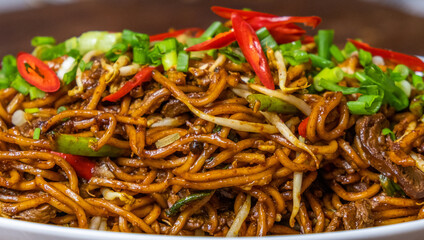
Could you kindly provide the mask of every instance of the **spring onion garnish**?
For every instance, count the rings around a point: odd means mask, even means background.
[[[23,94],[24,95],[28,95],[31,87],[31,85],[24,80],[20,75],[16,75],[16,78],[11,82],[10,86],[17,90],[19,92]]]
[[[118,59],[120,55],[124,54],[128,49],[127,45],[123,43],[116,43],[110,50],[105,53],[105,57],[109,59],[109,60],[114,62]]]
[[[371,62],[372,64],[372,57],[371,53],[362,49],[360,49],[358,55],[360,64],[364,67],[370,64]]]
[[[397,81],[401,81],[406,79],[408,76],[410,71],[408,67],[402,64],[398,64],[393,70],[391,74],[392,79],[394,74],[395,75],[399,76],[394,78],[393,80]]]
[[[133,62],[139,64],[145,64],[149,63],[148,52],[149,51],[141,47],[134,47],[133,50]]]
[[[202,199],[205,197],[209,196],[211,193],[212,192],[198,192],[200,193],[195,193],[188,196],[180,199],[172,205],[169,209],[165,210],[165,213],[170,217],[175,215],[179,212],[180,212],[182,207],[191,202]]]
[[[333,46],[332,44],[329,50],[331,55],[336,61],[340,63],[344,61],[345,59],[345,58],[342,52],[337,46],[333,44]]]
[[[201,38],[207,39],[212,37],[221,32],[225,31],[223,24],[219,21],[215,21],[210,25],[200,37]]]
[[[165,71],[169,70],[172,67],[176,67],[177,65],[178,60],[177,53],[177,46],[178,44],[176,39],[174,38],[169,38],[157,43],[156,44],[156,45],[162,55],[161,59]]]
[[[298,111],[296,107],[283,101],[283,100],[273,97],[268,96],[263,94],[252,94],[247,97],[247,100],[252,108],[253,108],[258,101],[260,106],[259,109],[260,111],[264,111],[289,114],[296,113],[298,112]]]
[[[321,86],[321,82],[325,84],[326,83],[331,83],[335,84],[339,82],[343,79],[344,75],[343,71],[338,67],[333,67],[335,68],[325,68],[317,74],[314,78],[313,83],[314,87],[317,91],[321,91],[325,89]]]
[[[38,108],[26,108],[24,109],[25,113],[29,113],[30,114],[39,112],[41,110]]]
[[[330,50],[331,45],[332,47],[334,35],[334,30],[320,30],[318,31],[317,40],[318,56],[324,59],[330,60],[330,55],[331,57]]]
[[[122,33],[122,39],[123,43],[127,44],[134,48],[135,47],[139,47],[148,50],[150,41],[149,38],[150,37],[146,34],[134,32],[130,30],[126,29],[124,29]]]
[[[269,32],[266,27],[263,27],[256,31],[256,33],[259,39],[263,50],[266,51],[267,48],[271,48],[271,49],[275,50],[278,46],[276,42],[272,36]]]
[[[393,140],[391,141],[395,141],[396,140],[396,136],[393,132],[393,131],[388,128],[384,128],[383,130],[382,128],[382,135],[387,135],[389,134],[391,139]]]
[[[178,54],[177,63],[177,68],[176,66],[177,71],[183,72],[187,72],[188,71],[189,61],[189,53],[188,53],[184,51],[180,51]]]
[[[298,40],[299,41],[294,41],[289,43],[283,44],[282,43],[279,47],[281,51],[285,61],[287,61],[290,65],[294,66],[309,61],[309,57],[307,52],[303,50],[301,50],[302,45],[300,41]]]
[[[42,36],[37,36],[31,39],[31,45],[35,47],[42,45],[52,45],[56,44],[56,40],[52,37]]]
[[[40,137],[41,129],[39,128],[35,128],[33,134],[33,139],[38,140]]]
[[[414,74],[412,76],[412,83],[415,89],[420,90],[418,91],[424,90],[424,82],[422,77],[418,75]]]
[[[419,117],[420,117],[423,115],[424,111],[423,112],[424,106],[424,97],[423,95],[419,95],[417,96],[416,96],[412,99],[410,104],[409,106],[409,110],[415,115]]]
[[[179,133],[175,133],[170,135],[169,135],[160,139],[155,142],[156,147],[159,148],[165,147],[171,144],[176,141],[181,137]]]
[[[387,177],[382,174],[379,175],[380,185],[381,185],[383,190],[388,196],[392,197],[396,196],[401,197],[405,196],[405,194],[401,187],[391,179]]]
[[[345,57],[345,58],[349,58],[353,52],[357,51],[357,49],[354,44],[350,43],[352,42],[347,42],[345,45],[344,50],[343,48],[342,52]]]
[[[330,67],[334,67],[334,63],[331,61],[321,57],[314,54],[308,54],[309,57],[311,61],[312,65],[312,66],[322,68]]]

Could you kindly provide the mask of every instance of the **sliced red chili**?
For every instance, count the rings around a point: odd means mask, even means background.
[[[217,6],[214,6],[210,8],[215,14],[221,17],[228,19],[230,19],[232,13],[236,13],[243,18],[246,19],[259,16],[268,17],[276,17],[276,15],[261,12],[245,10],[234,9]]]
[[[308,123],[309,117],[306,118],[300,123],[298,127],[298,131],[299,135],[305,138],[306,138],[307,127]]]
[[[17,56],[17,68],[21,76],[29,83],[41,90],[45,92],[53,92],[57,91],[60,87],[60,81],[55,72],[47,66],[44,62],[32,55],[24,52],[20,52]]]
[[[273,78],[267,60],[263,51],[259,40],[254,30],[241,16],[236,13],[233,13],[231,19],[236,39],[239,45],[241,50],[249,63],[264,86],[270,89],[275,89]]]
[[[118,91],[103,98],[102,101],[106,101],[115,102],[127,94],[134,88],[140,85],[142,84],[140,83],[146,82],[151,80],[152,72],[155,68],[156,67],[144,67],[130,80],[124,84],[125,85],[118,90]]]
[[[307,26],[313,27],[314,28],[321,23],[321,18],[317,16],[298,17],[288,16],[267,17],[261,16],[257,16],[246,20],[254,29],[258,29],[262,27],[267,27],[268,29],[273,28],[279,26],[283,24],[292,23],[302,23]]]
[[[269,31],[272,36],[277,43],[280,44],[286,43],[298,40],[306,33],[306,31],[294,24],[288,24],[285,26],[279,26],[269,29]]]
[[[65,159],[74,169],[78,176],[83,178],[87,180],[90,180],[93,175],[96,165],[94,161],[89,158],[81,156],[69,154],[61,153],[52,151],[50,152]]]
[[[201,51],[221,48],[227,46],[236,40],[233,30],[217,34],[214,38],[210,39],[198,44],[192,46],[186,49],[186,51]]]
[[[354,44],[357,48],[362,49],[371,53],[372,55],[376,56],[380,56],[391,61],[395,63],[402,64],[403,64],[415,71],[423,71],[424,69],[424,62],[419,58],[418,57],[396,52],[389,50],[371,47],[369,44],[357,41],[352,39],[347,40]]]
[[[150,36],[150,40],[151,42],[155,41],[159,41],[163,40],[167,38],[176,37],[182,34],[189,32],[195,32],[195,37],[199,37],[204,31],[203,29],[199,28],[184,28],[186,29],[182,29],[160,34]]]

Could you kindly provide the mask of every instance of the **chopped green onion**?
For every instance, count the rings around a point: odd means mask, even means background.
[[[343,55],[344,53],[345,58],[349,58],[353,52],[357,51],[357,49],[353,43],[349,42],[348,41],[345,45],[344,49],[342,51]]]
[[[412,76],[412,83],[415,88],[416,89],[420,91],[424,90],[424,82],[422,77],[418,75],[414,74]]]
[[[10,83],[9,79],[5,76],[5,74],[0,72],[0,89],[4,89],[9,87]]]
[[[333,44],[332,46],[331,44],[330,50],[329,48],[330,53],[334,58],[337,62],[341,63],[341,62],[345,61],[345,57],[343,55],[341,51],[337,46]]]
[[[180,51],[178,54],[177,65],[176,70],[182,72],[186,72],[188,71],[189,61],[189,55],[188,53],[184,51]]]
[[[222,23],[220,21],[216,21],[212,23],[201,36],[201,38],[210,38],[214,36],[220,32],[221,32],[224,27]]]
[[[290,51],[298,49],[300,49],[302,45],[301,42],[302,41],[296,40],[298,41],[289,42],[291,43],[281,44],[280,47],[281,51],[285,52],[286,51]]]
[[[40,111],[39,108],[26,108],[24,109],[25,113],[30,113],[28,114],[36,113]]]
[[[148,54],[148,50],[145,49],[141,47],[134,47],[133,50],[133,62],[139,64],[147,64],[149,61]]]
[[[178,60],[177,53],[177,40],[174,38],[169,38],[157,43],[156,44],[156,45],[162,55],[162,63],[165,71],[166,71],[172,67],[177,65]]]
[[[7,55],[3,57],[1,65],[2,66],[1,71],[1,72],[5,74],[5,77],[14,79],[16,77],[17,71],[16,59],[14,56],[10,55]]]
[[[330,60],[330,48],[333,43],[334,34],[334,30],[320,30],[318,31],[317,40],[318,40],[317,44],[318,52],[318,56],[325,59]]]
[[[334,63],[331,61],[316,55],[312,54],[308,54],[309,57],[312,63],[312,66],[322,68],[330,67],[334,67]]]
[[[361,115],[370,115],[374,114],[380,109],[383,99],[381,96],[377,95],[362,95],[355,101],[351,101],[347,102],[348,109],[349,109],[352,114]]]
[[[360,49],[358,55],[360,64],[364,67],[370,64],[371,62],[372,64],[372,57],[371,53],[362,49]]]
[[[379,175],[380,185],[381,185],[383,190],[388,196],[393,197],[401,197],[406,196],[406,195],[400,186],[392,180],[382,174]]]
[[[157,66],[162,64],[162,54],[161,54],[159,49],[155,44],[155,46],[151,51],[150,50],[148,54],[149,62],[150,62],[152,66]]]
[[[50,45],[46,45],[38,46],[39,50],[36,55],[39,59],[44,61],[47,60],[51,60],[62,56],[66,54],[66,47],[64,43],[61,43],[55,46]]]
[[[76,65],[68,72],[64,74],[63,79],[62,79],[65,84],[68,84],[75,80],[76,76],[76,73],[78,68],[78,64],[74,64]],[[75,60],[76,62],[78,61],[76,60]]]
[[[424,95],[420,95],[415,97],[411,100],[411,102],[409,106],[409,110],[415,115],[419,117],[420,117],[423,115],[424,101]]]
[[[387,135],[389,134],[392,141],[395,141],[396,140],[396,136],[393,131],[388,128],[384,128],[383,130],[382,128],[382,135]]]
[[[91,61],[87,63],[85,63],[82,59],[79,64],[79,67],[82,73],[83,72],[86,70],[90,70],[93,64],[93,61]]]
[[[67,110],[67,107],[63,106],[61,106],[57,109],[57,113],[60,113]]]
[[[329,68],[325,68],[316,75],[313,80],[313,84],[316,90],[321,91],[325,89],[321,86],[320,87],[320,83],[325,81],[326,82],[337,83],[341,81],[343,79],[344,75],[342,70],[338,67],[335,67],[331,69]]]
[[[92,50],[98,50],[104,52],[106,52],[112,48],[116,43],[121,42],[122,33],[112,33],[104,31],[90,31],[82,34],[78,39],[77,44],[75,44],[75,41],[68,43],[68,40],[66,41],[67,47],[76,48],[78,47],[78,49],[82,55]]]
[[[262,47],[265,52],[267,48],[275,49],[279,46],[278,45],[269,32],[265,27],[263,27],[256,31],[256,33],[260,41]]]
[[[272,112],[289,114],[292,113],[297,113],[298,111],[296,107],[280,99],[262,94],[251,94],[246,98],[252,108],[253,108],[257,101],[258,103],[259,101],[260,105],[259,110],[261,111],[265,111]]]
[[[290,65],[295,66],[305,62],[308,62],[309,60],[309,56],[307,52],[299,49],[294,49],[296,50],[288,51],[283,53],[284,58]]]
[[[41,36],[37,36],[31,39],[31,45],[35,47],[42,45],[49,44],[49,45],[53,45],[57,42],[56,41],[53,37]]]
[[[28,95],[31,87],[31,85],[24,80],[20,75],[17,75],[15,79],[12,81],[10,86],[16,90],[24,95]]]
[[[246,60],[243,54],[239,48],[227,47],[223,47],[225,48],[218,49],[219,53],[223,54],[229,59],[233,62],[237,64],[242,64],[240,63],[246,62]]]
[[[33,139],[38,140],[40,137],[41,129],[39,128],[35,128],[33,134]]]
[[[119,58],[120,55],[124,54],[127,50],[128,48],[126,44],[122,43],[116,43],[110,50],[105,53],[105,57],[109,59],[109,60],[114,62],[115,61]]]
[[[408,77],[409,73],[409,68],[406,66],[402,64],[398,64],[393,70],[394,73],[399,73],[402,78],[402,80],[404,80]]]
[[[149,48],[150,40],[149,36],[146,34],[134,32],[130,30],[126,29],[124,29],[122,33],[122,39],[124,43],[128,44],[134,48],[135,47],[140,47],[144,49],[148,49]]]
[[[29,93],[31,101],[32,100],[40,98],[44,98],[45,96],[45,92],[33,86],[32,86],[29,89]]]
[[[409,98],[411,94],[412,90],[412,87],[408,80],[403,80],[399,82],[395,82],[395,85],[401,89],[406,95]]]
[[[189,203],[194,201],[199,200],[210,195],[212,193],[210,192],[199,192],[190,195],[186,197],[182,198],[173,204],[169,209],[165,210],[165,212],[167,215],[168,216],[173,216],[180,212],[181,208],[185,205]]]
[[[222,127],[221,125],[215,125],[215,126],[212,132],[215,133],[217,133],[221,131]]]

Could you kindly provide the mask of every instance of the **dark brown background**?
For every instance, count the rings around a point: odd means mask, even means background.
[[[217,5],[238,8],[248,7],[258,11],[262,11],[280,15],[317,15],[322,17],[323,21],[320,28],[333,28],[336,32],[336,43],[342,45],[347,37],[358,37],[373,45],[411,54],[424,55],[424,18],[410,15],[389,7],[357,0],[348,1],[338,0],[243,0],[218,0],[214,1],[198,0],[149,0],[122,0],[118,1],[106,0],[88,0],[65,5],[50,5],[28,10],[0,14],[0,56],[7,54],[15,54],[19,51],[31,51],[30,41],[32,37],[37,35],[52,36],[61,41],[89,30],[99,30],[120,31],[125,28],[144,33],[153,34],[167,31],[169,27],[181,28],[188,27],[207,27],[212,21],[220,19],[209,10],[210,6]]]

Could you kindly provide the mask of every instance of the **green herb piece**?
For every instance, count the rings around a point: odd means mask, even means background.
[[[334,57],[335,60],[340,63],[346,60],[345,59],[345,58],[343,54],[339,48],[335,45],[334,44],[332,45],[331,46],[329,50],[332,57]]]
[[[387,135],[389,134],[392,141],[395,141],[396,140],[396,136],[393,131],[388,128],[384,128],[383,130],[382,128],[382,135]]]
[[[114,62],[123,54],[125,54],[128,49],[127,44],[123,43],[115,43],[110,50],[105,53],[105,57],[111,61]]]
[[[420,91],[424,90],[424,82],[422,77],[418,75],[414,74],[412,76],[412,83],[415,88],[416,89]]]
[[[332,47],[334,35],[334,30],[320,30],[318,31],[317,40],[318,56],[324,59],[330,60],[330,55],[331,57],[330,50],[331,45]]]
[[[38,140],[40,137],[41,129],[39,128],[35,128],[33,134],[33,139]]]
[[[31,45],[35,47],[42,45],[48,44],[49,45],[54,45],[56,44],[56,40],[52,37],[42,36],[37,36],[31,39]]]
[[[182,198],[173,204],[169,209],[165,210],[165,213],[170,217],[175,215],[180,212],[182,207],[194,201],[202,199],[210,195],[212,193],[210,192],[199,192],[190,195],[186,197]]]
[[[28,114],[36,113],[40,111],[39,108],[26,108],[24,109],[25,113],[30,113]]]
[[[44,98],[45,96],[45,92],[33,86],[32,86],[29,89],[29,93],[31,101],[32,100],[40,98]]]
[[[321,57],[314,54],[308,54],[309,57],[311,61],[313,67],[324,68],[329,68],[334,67],[334,63],[331,61]]]
[[[360,49],[358,55],[360,64],[364,67],[370,64],[371,62],[372,64],[372,57],[371,53],[362,49]]]
[[[406,195],[402,189],[399,185],[389,178],[381,174],[379,175],[380,185],[381,185],[383,190],[388,196],[395,197],[405,197]]]
[[[298,111],[298,109],[294,106],[280,99],[262,94],[252,94],[247,97],[247,100],[252,108],[253,108],[257,101],[258,103],[259,101],[260,105],[259,110],[262,111],[281,113],[290,114],[299,112]]]

